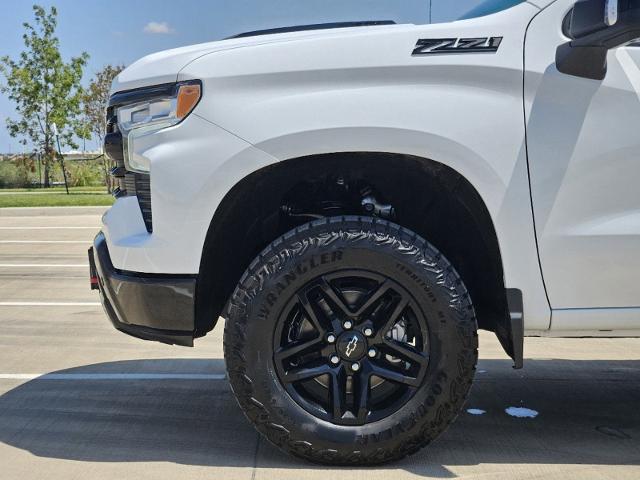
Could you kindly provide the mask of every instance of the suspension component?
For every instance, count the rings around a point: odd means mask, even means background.
[[[362,199],[361,204],[364,210],[367,214],[376,216],[385,219],[393,219],[395,216],[395,210],[392,205],[380,203],[373,194],[369,194]]]

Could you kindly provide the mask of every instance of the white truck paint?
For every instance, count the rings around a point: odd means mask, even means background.
[[[196,79],[203,81],[203,99],[183,123],[154,133],[136,144],[136,153],[150,164],[154,231],[147,233],[136,198],[120,198],[104,217],[104,232],[113,264],[117,269],[150,274],[197,274],[207,231],[222,199],[241,179],[266,166],[306,155],[358,151],[408,154],[434,160],[455,169],[475,187],[487,206],[497,232],[503,264],[506,287],[523,291],[526,332],[537,335],[640,335],[640,199],[635,185],[640,177],[640,163],[636,160],[640,139],[635,133],[640,115],[640,48],[623,46],[609,51],[609,70],[604,83],[559,73],[555,65],[556,48],[569,40],[562,32],[562,22],[575,0],[532,0],[484,17],[436,25],[393,25],[291,33],[228,40],[173,50],[146,57],[123,71],[113,84],[113,93],[163,83]],[[470,38],[492,36],[504,38],[497,53],[411,56],[418,38]]]
[[[640,118],[640,48],[624,46],[609,51],[607,76],[602,82],[561,74],[554,66],[556,48],[566,40],[555,19],[564,17],[573,5],[572,1],[557,1],[534,19],[527,33],[525,56],[525,97],[532,194],[543,272],[553,312],[552,328],[559,331],[586,330],[634,330],[640,327],[640,197],[638,190],[640,139],[636,133]]]

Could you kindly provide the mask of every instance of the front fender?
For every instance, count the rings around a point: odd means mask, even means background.
[[[179,74],[179,80],[197,78],[203,80],[204,96],[194,113],[247,142],[266,156],[262,160],[284,161],[304,156],[341,152],[377,152],[406,154],[433,160],[448,166],[467,179],[483,199],[494,223],[502,255],[506,286],[523,292],[527,329],[549,329],[550,314],[537,257],[528,178],[523,103],[523,69],[522,48],[528,23],[539,9],[528,2],[500,13],[467,21],[425,26],[402,25],[345,32],[329,32],[321,36],[222,51],[203,56],[185,67]],[[425,38],[476,38],[485,36],[504,37],[497,53],[411,56],[417,40]],[[258,162],[242,164],[229,157],[214,173],[217,185],[226,188],[255,171]]]

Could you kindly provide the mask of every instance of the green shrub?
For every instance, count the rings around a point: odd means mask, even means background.
[[[69,182],[71,186],[95,186],[104,185],[104,174],[102,162],[95,161],[91,162],[78,161],[76,162],[67,162],[69,177]]]
[[[21,160],[14,161],[2,160],[0,163],[0,188],[19,188],[28,186],[32,178],[32,174],[30,170],[30,166]]]
[[[86,161],[82,160],[65,161],[65,166],[67,173],[67,179],[69,186],[77,187],[88,186],[104,186],[104,167],[101,159],[99,160]],[[57,183],[63,183],[64,179],[61,167],[60,162],[57,162],[52,170],[51,181]]]
[[[0,160],[0,188],[37,188],[40,184],[40,175],[44,176],[44,168],[41,164],[39,173],[37,159],[21,159]],[[65,166],[69,187],[80,187],[105,186],[104,167],[102,158],[94,160],[65,160]],[[64,183],[64,179],[60,162],[56,160],[50,164],[50,181],[52,185],[56,184],[60,185]]]

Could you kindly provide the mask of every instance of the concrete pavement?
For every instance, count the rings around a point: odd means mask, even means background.
[[[433,446],[399,463],[374,469],[334,469],[313,466],[283,455],[259,438],[237,407],[225,379],[220,326],[193,349],[163,346],[127,337],[112,328],[98,305],[97,295],[89,291],[86,268],[86,250],[99,225],[102,209],[0,209],[0,479],[223,479],[323,479],[337,477],[401,480],[415,478],[551,479],[640,479],[640,339],[526,339],[526,370],[514,371],[492,335],[481,334],[481,359],[468,408],[478,414],[465,413]],[[511,406],[538,412],[536,418],[517,418],[504,412]],[[78,243],[38,243],[64,240]]]

